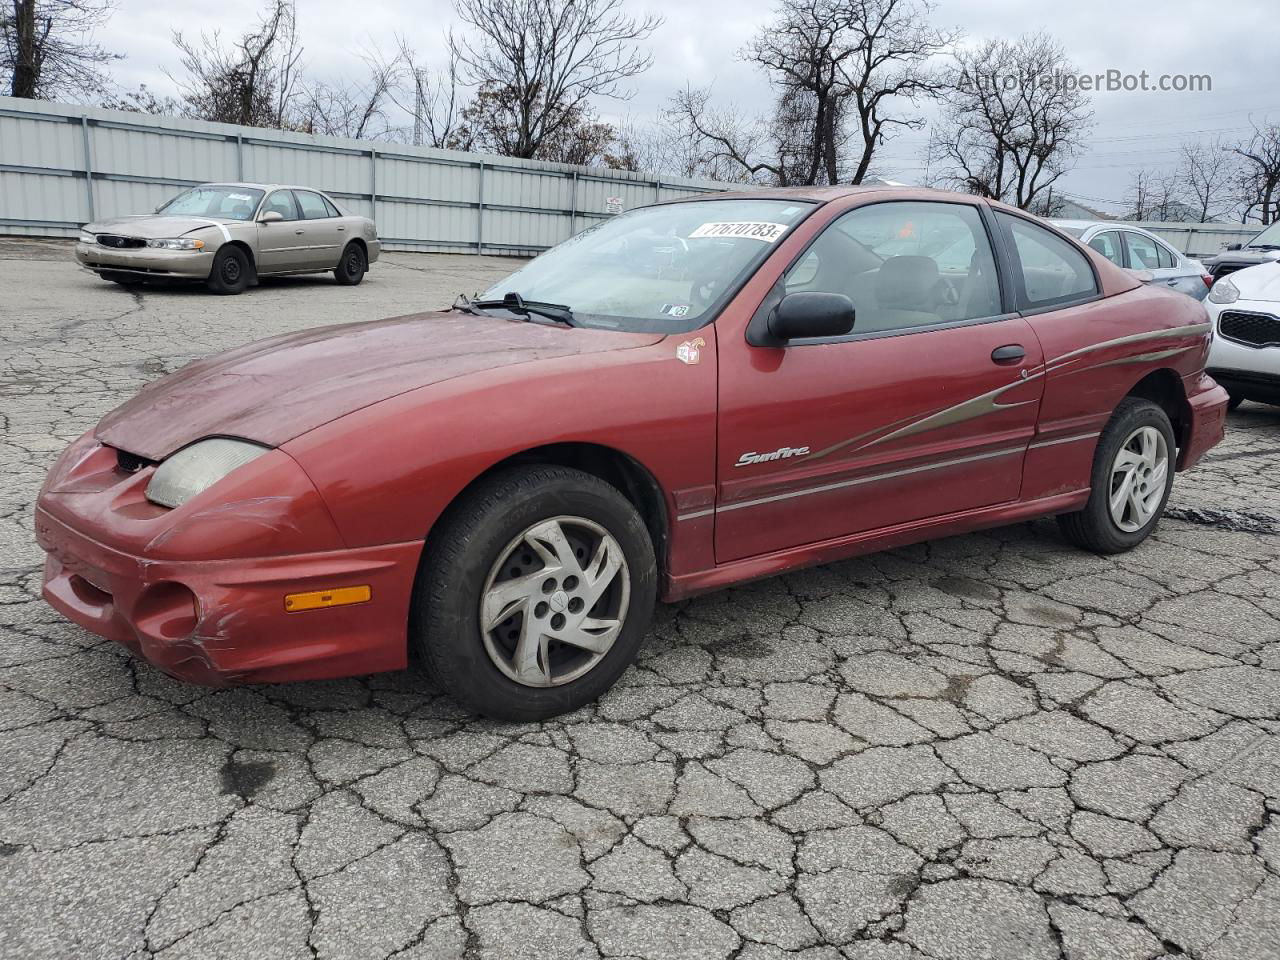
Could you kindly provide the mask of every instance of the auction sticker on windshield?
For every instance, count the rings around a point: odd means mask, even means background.
[[[690,239],[701,238],[748,238],[772,244],[784,234],[788,225],[772,222],[742,221],[707,222],[696,228],[689,236]]]

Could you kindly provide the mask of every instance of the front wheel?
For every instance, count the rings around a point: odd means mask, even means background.
[[[334,275],[337,282],[342,285],[358,285],[367,271],[367,256],[364,249],[359,243],[351,242],[344,249],[338,266],[334,271]]]
[[[1148,400],[1128,396],[1118,406],[1099,438],[1092,469],[1090,498],[1082,510],[1057,517],[1064,535],[1075,544],[1098,553],[1113,554],[1128,550],[1145,540],[1157,526],[1172,487],[1177,443],[1168,416],[1162,408]]]
[[[217,252],[207,283],[208,288],[215,293],[223,295],[239,295],[249,286],[251,271],[248,257],[240,248],[232,245],[225,245]]]
[[[582,707],[607,691],[635,658],[648,626],[656,597],[657,574],[653,546],[642,518],[615,487],[589,474],[557,466],[531,466],[503,471],[482,482],[453,508],[430,537],[416,586],[411,624],[414,646],[439,684],[464,705],[487,716],[512,721],[540,720]]]

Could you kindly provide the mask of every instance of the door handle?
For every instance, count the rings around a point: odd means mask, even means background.
[[[338,232],[343,232],[345,231],[345,227],[343,226],[338,226],[337,229]]]
[[[1021,344],[1010,344],[995,348],[991,354],[992,361],[998,364],[1011,364],[1019,362],[1025,358],[1025,350]]]
[[[299,229],[295,230],[295,235],[301,235],[305,232],[304,231],[303,229]]]

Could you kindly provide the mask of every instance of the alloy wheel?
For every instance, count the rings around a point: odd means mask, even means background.
[[[1153,426],[1143,426],[1133,431],[1121,446],[1113,463],[1109,495],[1109,509],[1113,521],[1119,529],[1127,533],[1136,532],[1148,524],[1161,505],[1169,469],[1169,451],[1164,435]]]
[[[597,665],[611,649],[625,623],[630,597],[630,579],[627,561],[617,540],[602,526],[583,517],[561,516],[534,523],[507,544],[492,566],[481,595],[479,621],[487,653],[495,665],[509,678],[525,686],[540,687],[559,686],[581,677]]]

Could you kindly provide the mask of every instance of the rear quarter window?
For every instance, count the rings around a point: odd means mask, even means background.
[[[1014,262],[1015,288],[1020,309],[1040,309],[1062,306],[1092,298],[1098,294],[1097,280],[1086,255],[1070,242],[1048,229],[1031,221],[996,210],[996,218],[1005,234],[1010,253]]]

